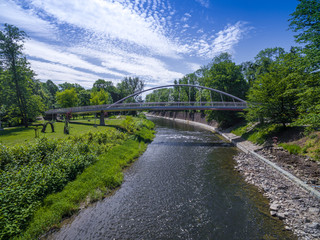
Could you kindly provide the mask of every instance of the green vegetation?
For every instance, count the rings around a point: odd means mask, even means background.
[[[34,239],[55,224],[58,224],[60,220],[76,211],[83,202],[96,200],[101,198],[108,192],[121,184],[122,178],[121,169],[126,166],[145,150],[146,143],[153,139],[153,130],[154,124],[145,119],[128,117],[121,121],[115,119],[111,121],[118,121],[118,125],[122,125],[126,131],[120,131],[110,127],[95,128],[91,126],[74,125],[76,129],[94,130],[71,135],[60,135],[64,138],[43,138],[37,139],[33,142],[29,141],[25,144],[15,144],[18,138],[22,138],[21,133],[26,133],[27,138],[31,129],[19,129],[11,140],[11,146],[0,144],[0,182],[1,186],[0,199],[0,239],[8,239],[23,233],[20,239]],[[9,140],[11,134],[0,136]]]
[[[100,156],[98,161],[93,165],[89,167],[74,181],[69,183],[61,192],[48,196],[44,201],[43,205],[35,214],[29,226],[23,234],[17,239],[34,239],[42,233],[49,230],[51,226],[58,225],[62,218],[69,216],[79,209],[80,205],[102,199],[110,190],[116,188],[122,183],[123,177],[121,170],[129,164],[145,150],[146,145],[132,140],[128,140],[123,145],[115,147],[107,153]]]
[[[301,153],[302,152],[302,148],[299,145],[293,144],[280,143],[279,146],[283,147],[285,149],[291,154],[297,155]]]
[[[255,125],[251,123],[247,124],[249,125],[243,125],[236,128],[231,132],[239,136],[256,144],[263,144],[268,141],[274,136],[276,136],[278,132],[282,129],[282,125],[272,124],[261,124]]]

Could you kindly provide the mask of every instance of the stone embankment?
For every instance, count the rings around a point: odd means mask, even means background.
[[[320,239],[320,193],[292,174],[281,168],[271,160],[274,160],[262,153],[259,147],[229,132],[222,132],[218,130],[216,124],[210,124],[206,123],[203,116],[199,116],[201,121],[197,122],[197,119],[193,119],[186,115],[180,116],[168,116],[158,113],[151,116],[155,116],[199,126],[218,133],[238,147],[242,152],[235,156],[237,164],[235,168],[244,175],[246,181],[258,187],[261,192],[269,199],[270,205],[270,214],[274,217],[278,218],[284,221],[287,230],[293,231],[296,236],[300,239],[306,240],[313,239]],[[305,181],[306,179],[301,178]]]
[[[270,201],[270,214],[284,221],[287,230],[292,230],[299,239],[320,239],[320,200],[312,196],[306,191],[285,177],[273,168],[255,157],[251,154],[241,153],[235,157],[237,164],[236,169],[242,173],[245,177],[245,180],[249,183],[257,186]]]

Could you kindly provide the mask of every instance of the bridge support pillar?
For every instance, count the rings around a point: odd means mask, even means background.
[[[104,112],[105,111],[101,110],[100,115],[100,126],[105,126],[104,116]]]

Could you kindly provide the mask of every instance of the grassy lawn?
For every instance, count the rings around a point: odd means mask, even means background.
[[[74,120],[78,122],[91,123],[93,125],[87,125],[69,124],[70,129],[70,133],[71,134],[67,135],[63,133],[64,123],[60,122],[54,123],[55,132],[51,133],[51,127],[49,124],[46,129],[46,133],[41,132],[42,127],[38,127],[39,137],[45,137],[49,139],[58,138],[60,139],[85,133],[90,131],[93,132],[98,132],[108,127],[106,126],[99,126],[95,127],[94,122],[85,120]],[[28,142],[35,142],[36,138],[35,137],[35,132],[34,127],[30,126],[29,128],[21,127],[7,128],[3,131],[0,131],[0,142],[8,146],[12,146],[16,144],[22,144]],[[106,121],[106,124],[113,125],[117,125],[121,124],[122,120],[112,119]]]

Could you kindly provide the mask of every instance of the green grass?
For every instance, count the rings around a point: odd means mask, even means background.
[[[280,143],[279,146],[284,148],[285,149],[291,154],[297,155],[302,153],[302,149],[299,145],[293,144]]]
[[[282,128],[282,126],[281,125],[273,124],[259,124],[255,126],[253,126],[250,122],[249,124],[245,124],[241,125],[231,132],[239,136],[256,144],[263,144],[267,141],[271,141],[271,138],[277,134]]]
[[[63,133],[64,123],[60,122],[54,122],[55,132],[51,133],[51,127],[48,125],[46,129],[46,133],[41,132],[42,127],[39,127],[39,137],[45,137],[49,139],[52,139],[56,138],[61,139],[65,138],[69,136],[74,136],[91,131],[92,132],[98,132],[108,127],[105,126],[100,126],[94,127],[94,123],[91,125],[93,126],[87,125],[69,124],[70,129],[70,133],[71,134],[67,135]],[[30,126],[29,128],[21,127],[8,128],[3,131],[0,131],[0,142],[8,146],[11,146],[17,144],[21,144],[29,142],[36,142],[35,133],[34,127]],[[108,123],[108,124],[113,125],[120,125],[123,120],[111,120],[112,124]],[[77,120],[80,122],[83,120]]]
[[[16,239],[36,239],[41,234],[49,230],[51,226],[59,225],[61,219],[71,215],[79,209],[81,203],[85,201],[92,202],[100,199],[112,189],[114,189],[122,183],[123,177],[122,169],[127,166],[143,152],[146,148],[146,143],[129,140],[122,145],[115,147],[105,154],[101,155],[96,163],[87,168],[82,174],[78,176],[76,180],[67,184],[63,191],[50,195],[44,200],[44,204],[35,214],[29,226],[23,234]]]

